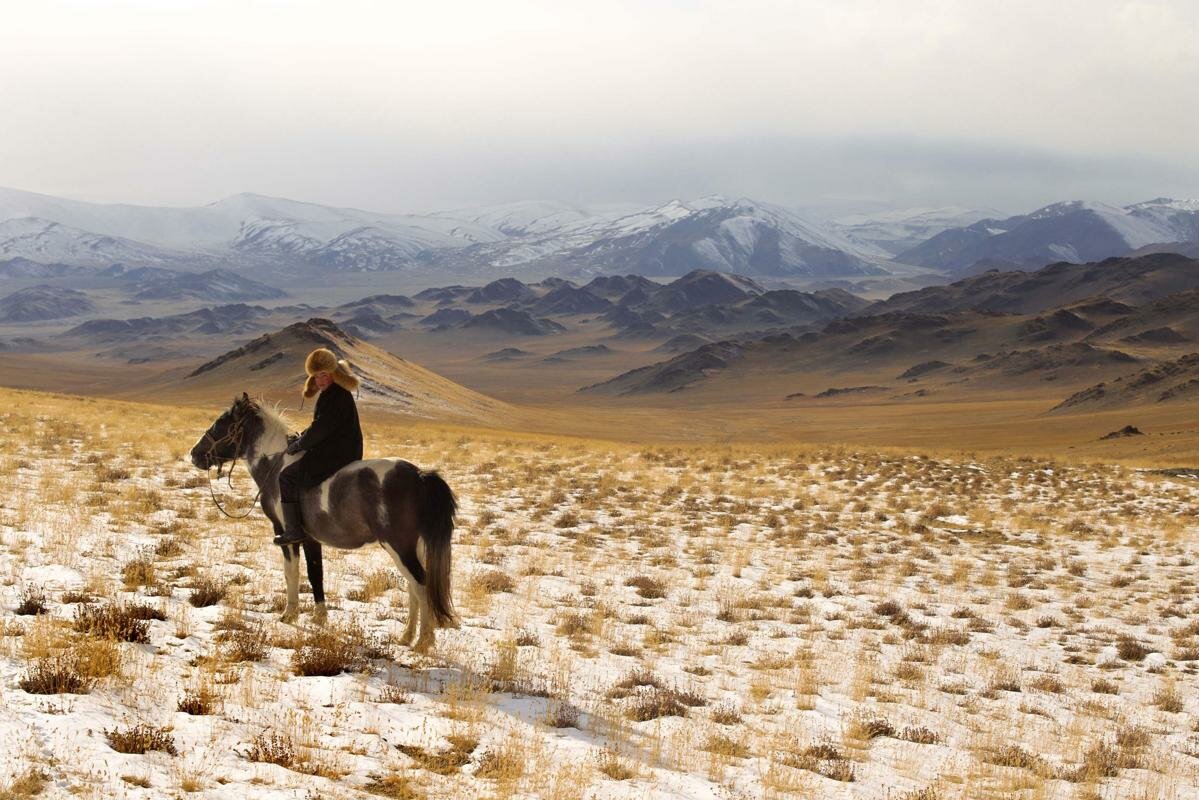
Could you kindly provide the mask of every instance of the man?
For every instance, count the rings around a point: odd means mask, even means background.
[[[339,359],[329,349],[317,348],[306,357],[305,368],[308,377],[304,385],[303,396],[308,399],[319,392],[311,426],[286,449],[287,454],[305,453],[303,457],[283,470],[279,478],[284,532],[274,538],[275,545],[297,544],[306,538],[302,523],[300,495],[303,490],[317,486],[347,464],[363,458],[363,437],[353,394],[360,382],[352,373],[347,362]]]

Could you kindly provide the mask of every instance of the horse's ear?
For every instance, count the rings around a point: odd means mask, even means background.
[[[249,398],[247,393],[243,392],[241,400],[244,403],[249,403]]]

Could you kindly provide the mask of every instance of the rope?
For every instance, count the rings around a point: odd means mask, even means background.
[[[227,440],[232,440],[234,444],[234,457],[226,478],[228,487],[232,490],[231,478],[237,462],[237,455],[241,448],[241,441],[244,423],[240,422],[235,428],[220,439],[215,439],[208,433],[204,433],[204,438],[212,440],[212,446],[209,453],[219,444]],[[246,514],[236,515],[230,514],[221,504],[214,492],[210,473],[208,473],[209,480],[208,487],[215,506],[227,517],[231,519],[244,519],[252,513],[261,496],[262,492],[260,488]],[[224,461],[217,463],[217,481],[221,479]]]
[[[246,513],[239,515],[230,514],[221,504],[217,498],[213,489],[213,485],[210,472],[209,477],[208,487],[210,491],[210,495],[217,508],[227,517],[231,519],[243,519],[249,516],[254,510],[262,493],[260,488]],[[232,491],[231,479],[231,475],[236,464],[236,460],[226,476],[228,486]],[[218,465],[217,471],[218,483],[221,476],[221,465]]]

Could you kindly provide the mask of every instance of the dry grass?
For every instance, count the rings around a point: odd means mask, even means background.
[[[225,598],[227,590],[227,585],[210,577],[202,577],[195,580],[188,601],[193,607],[201,608],[215,605]]]
[[[126,729],[113,729],[104,731],[104,736],[112,749],[122,753],[141,754],[153,750],[165,752],[172,756],[178,754],[174,740],[168,730],[150,724],[142,723]]]
[[[28,586],[22,592],[20,600],[14,611],[17,615],[27,616],[44,614],[48,612],[48,599],[44,591],[40,587]]]
[[[42,659],[33,664],[18,681],[18,685],[23,691],[33,694],[88,694],[96,682],[81,671],[78,658],[73,655],[62,655]]]
[[[163,411],[50,398],[43,409],[0,413],[0,472],[14,488],[0,513],[0,552],[14,564],[3,604],[14,611],[28,594],[30,614],[10,614],[0,626],[0,652],[18,666],[4,702],[30,721],[101,707],[98,730],[132,733],[126,721],[175,711],[170,734],[182,755],[171,772],[149,765],[85,791],[86,765],[102,760],[85,736],[71,747],[53,741],[55,777],[82,795],[117,796],[150,781],[150,792],[247,792],[245,759],[287,768],[287,790],[334,796],[338,777],[376,796],[587,796],[613,780],[638,797],[685,774],[711,794],[932,798],[1186,797],[1198,790],[1199,716],[1192,694],[1199,647],[1196,601],[1196,484],[1117,467],[1026,458],[863,451],[848,447],[627,445],[370,420],[368,451],[398,453],[443,472],[464,504],[454,544],[455,591],[464,615],[461,629],[440,631],[433,652],[419,656],[399,643],[407,597],[389,560],[381,552],[325,552],[330,625],[310,625],[311,598],[304,586],[298,627],[278,624],[283,578],[262,519],[231,522],[210,511],[205,486],[182,460],[179,441],[196,435],[213,415],[180,409],[165,432]],[[124,473],[110,492],[50,479],[79,450],[86,485],[102,467]],[[61,564],[70,581],[36,583],[20,570]],[[255,768],[260,783],[279,781],[277,769]],[[13,764],[11,775],[36,767],[28,754]]]
[[[449,736],[449,746],[433,750],[411,745],[397,745],[397,749],[413,760],[420,768],[439,775],[448,775],[456,773],[467,764],[478,745],[478,740],[471,737]]]
[[[298,764],[298,751],[291,738],[284,734],[273,731],[262,731],[251,740],[245,753],[246,758],[250,761],[273,764],[291,769]]]
[[[300,644],[293,653],[292,664],[296,674],[303,676],[330,676],[362,669],[369,658],[386,656],[378,651],[379,645],[369,640],[361,628],[352,624],[341,626],[332,625],[308,631]]]
[[[145,643],[149,641],[149,620],[158,617],[161,613],[147,606],[109,603],[102,605],[82,605],[77,608],[74,625],[76,630],[87,635],[127,642]]]

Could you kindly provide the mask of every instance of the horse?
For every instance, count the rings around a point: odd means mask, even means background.
[[[436,471],[423,470],[406,461],[394,458],[360,460],[350,463],[316,487],[303,491],[300,502],[305,531],[309,538],[302,543],[315,602],[314,619],[319,625],[326,617],[321,545],[353,550],[376,541],[390,555],[407,582],[409,601],[408,622],[400,643],[411,646],[419,617],[421,630],[414,649],[423,653],[433,644],[436,627],[458,627],[451,592],[451,542],[458,502],[452,490]],[[304,456],[287,454],[288,425],[277,413],[244,394],[216,419],[190,451],[192,465],[204,470],[243,458],[261,493],[260,507],[278,534],[281,530],[282,512],[278,481],[281,470]],[[282,622],[293,622],[298,618],[299,544],[282,545],[287,596]]]

